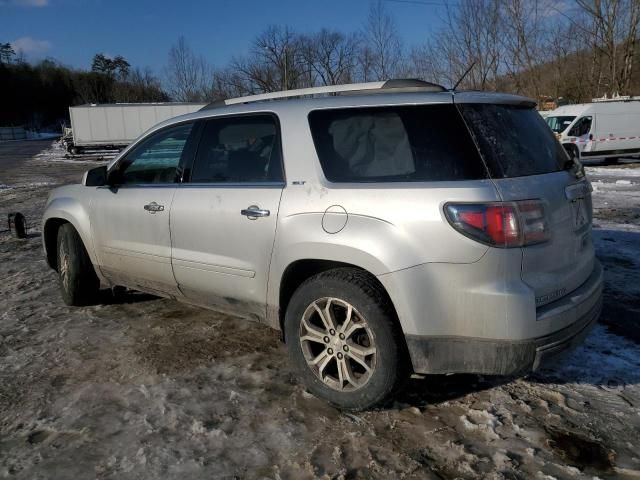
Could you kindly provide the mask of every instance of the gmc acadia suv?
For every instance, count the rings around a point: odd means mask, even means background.
[[[570,160],[529,99],[512,95],[451,91],[429,83],[410,80],[392,81],[298,90],[231,99],[161,123],[139,138],[108,165],[87,171],[81,185],[64,186],[50,193],[43,221],[43,241],[48,264],[58,272],[63,299],[69,305],[89,305],[101,287],[122,286],[234,314],[269,325],[283,333],[293,367],[310,391],[340,408],[354,410],[367,408],[386,400],[407,375],[442,373],[520,374],[537,369],[543,359],[579,343],[597,319],[601,308],[602,270],[593,253],[591,188],[578,161]]]

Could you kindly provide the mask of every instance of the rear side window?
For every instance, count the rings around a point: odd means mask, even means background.
[[[282,162],[277,122],[273,116],[268,114],[259,115],[215,118],[206,121],[202,134],[191,176],[191,183],[250,183],[283,182]]]
[[[543,119],[534,109],[508,105],[476,104],[460,104],[458,105],[486,163],[492,178],[508,178],[549,173],[561,170],[568,160],[567,154]]]
[[[377,107],[322,110],[312,111],[309,116],[311,131],[320,162],[326,178],[333,182],[398,182],[449,181],[486,178],[486,170],[460,115],[452,104],[421,106]]]

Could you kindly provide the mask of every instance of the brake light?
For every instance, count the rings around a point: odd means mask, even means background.
[[[445,214],[449,222],[456,230],[473,239],[489,245],[504,248],[519,247],[543,242],[549,240],[549,231],[545,213],[544,204],[539,200],[526,200],[513,202],[496,202],[479,204],[473,203],[450,203],[445,206]]]

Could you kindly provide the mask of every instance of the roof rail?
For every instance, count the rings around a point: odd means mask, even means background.
[[[392,79],[386,81],[359,83],[306,88],[267,93],[242,97],[228,99],[205,106],[202,110],[228,105],[239,104],[243,104],[296,97],[324,95],[379,93],[420,92],[441,92],[447,90],[439,85],[417,79]]]

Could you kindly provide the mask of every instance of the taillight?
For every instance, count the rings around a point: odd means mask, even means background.
[[[540,200],[525,200],[512,202],[472,203],[450,203],[445,205],[445,215],[452,226],[463,234],[473,239],[489,245],[504,248],[519,247],[543,242],[549,240],[549,231],[546,219],[544,205]]]

